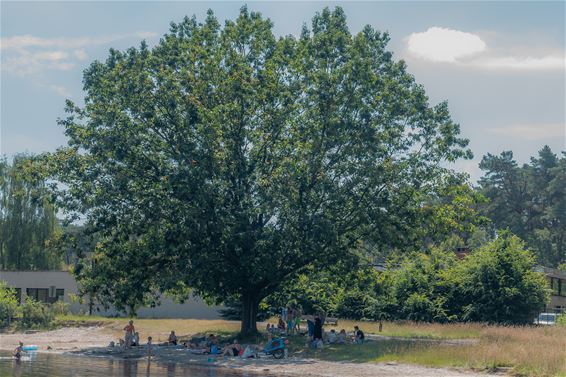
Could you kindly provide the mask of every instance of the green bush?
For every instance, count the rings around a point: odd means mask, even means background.
[[[28,297],[25,301],[21,308],[22,312],[22,316],[20,324],[20,328],[37,328],[48,327],[52,322],[54,318],[54,314],[47,305],[40,302],[34,300]]]
[[[557,317],[556,324],[560,326],[565,326],[566,328],[566,313],[562,313],[564,314],[561,314]]]
[[[49,309],[54,316],[61,315],[68,315],[69,313],[69,304],[61,300],[60,300],[51,304]]]
[[[527,250],[523,241],[508,232],[502,232],[497,239],[485,245],[466,258],[452,273],[458,295],[452,303],[463,309],[459,319],[466,321],[484,322],[510,324],[530,324],[547,301],[548,297],[546,282],[543,274],[533,271],[535,264],[534,254]]]
[[[0,281],[0,328],[6,327],[10,325],[17,311],[18,306],[18,302],[14,290],[7,287],[4,281]]]

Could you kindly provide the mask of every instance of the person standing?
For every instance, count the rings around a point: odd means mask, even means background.
[[[288,335],[292,335],[294,331],[294,318],[295,312],[293,308],[291,307],[289,307],[287,313],[287,333]]]
[[[358,344],[363,344],[365,339],[365,335],[363,331],[358,328],[360,327],[356,326],[354,327],[355,333],[355,342]]]
[[[130,320],[128,324],[124,327],[125,335],[124,339],[125,343],[125,348],[130,348],[135,334],[135,328],[133,324],[133,320]]]
[[[297,334],[300,334],[300,324],[302,312],[300,308],[296,308],[295,311],[295,319],[294,328]]]
[[[322,328],[322,321],[320,317],[316,315],[314,325],[314,330],[313,339],[315,343],[317,343],[323,339]]]

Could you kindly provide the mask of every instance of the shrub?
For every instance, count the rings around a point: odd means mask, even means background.
[[[507,232],[502,232],[499,238],[487,244],[467,257],[453,272],[459,294],[457,302],[462,308],[461,320],[472,321],[511,324],[530,324],[532,320],[544,305],[548,298],[546,281],[542,273],[534,272],[535,260],[534,255],[529,251],[525,249],[525,243],[515,236]]]
[[[59,300],[50,305],[50,309],[51,313],[55,316],[60,315],[65,315],[69,314],[69,304],[61,300]]]
[[[54,315],[47,305],[40,302],[34,300],[28,297],[25,302],[22,306],[22,319],[19,325],[23,328],[33,328],[46,327],[50,325],[54,318]]]
[[[6,283],[0,280],[0,328],[3,328],[9,326],[16,313],[18,306],[18,302],[14,290],[7,287]]]

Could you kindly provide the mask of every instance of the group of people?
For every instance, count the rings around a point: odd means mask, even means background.
[[[338,333],[333,329],[326,335],[323,329],[324,323],[326,318],[324,314],[318,313],[314,315],[302,316],[300,308],[289,306],[282,309],[278,321],[277,327],[273,324],[267,324],[266,329],[267,333],[271,336],[277,333],[281,335],[291,335],[295,333],[304,335],[308,335],[308,339],[307,344],[314,348],[322,348],[324,343],[333,344],[344,344],[351,340],[353,343],[362,344],[365,340],[365,333],[357,326],[355,326],[353,335],[349,338],[344,328]],[[301,333],[300,322],[302,318],[306,319],[306,333]]]
[[[289,335],[300,333],[300,325],[302,313],[300,307],[289,306],[282,308],[280,320],[278,324],[278,329],[285,331]]]
[[[135,331],[134,321],[130,320],[127,325],[123,328],[124,332],[124,339],[119,339],[119,346],[129,350],[132,347],[136,347],[141,346],[139,332]],[[178,345],[178,339],[174,331],[172,330],[168,337],[168,341],[161,345]],[[151,336],[148,336],[146,345],[147,349],[148,357],[152,355],[151,354],[153,349],[153,340]],[[110,347],[114,347],[115,343],[112,341],[109,345]]]

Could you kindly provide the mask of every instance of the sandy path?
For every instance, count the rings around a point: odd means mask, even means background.
[[[158,347],[153,358],[157,363],[172,363],[214,366],[242,371],[273,374],[281,376],[322,377],[395,377],[408,376],[431,377],[462,377],[487,376],[488,374],[464,370],[437,368],[431,368],[413,365],[390,363],[365,363],[333,362],[310,359],[292,358],[284,360],[276,360],[272,358],[265,358],[257,360],[227,359],[219,358],[213,363],[209,363],[206,356],[192,355],[184,350],[180,350],[169,347]],[[51,331],[26,334],[0,334],[0,350],[12,350],[20,340],[27,344],[37,344],[41,352],[64,352],[73,351],[79,354],[121,358],[143,357],[146,351],[142,348],[124,351],[117,347],[105,348],[112,337],[112,330],[99,327],[80,327],[78,328],[64,328]],[[52,351],[47,351],[47,346],[51,347]]]

